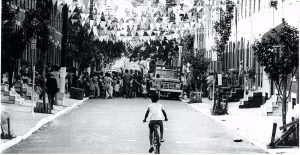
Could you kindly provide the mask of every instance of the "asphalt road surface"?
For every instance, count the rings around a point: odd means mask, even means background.
[[[48,124],[27,139],[1,153],[45,153],[49,154],[56,153],[65,153],[72,154],[83,153],[88,154],[92,153],[119,154],[136,154],[134,153],[144,154],[148,153],[149,146],[148,133],[148,124],[142,122],[147,106],[151,101],[142,98],[130,99],[117,98],[115,99],[93,99],[89,100],[78,108]],[[198,112],[194,112],[186,105],[179,101],[169,100],[160,100],[159,102],[164,105],[169,118],[169,122],[164,122],[165,134],[165,141],[161,147],[161,153],[175,154],[188,153],[212,153],[216,154],[225,153],[267,153],[243,139],[243,142],[234,142],[233,139],[240,139],[241,137],[232,131],[217,123],[208,117]]]

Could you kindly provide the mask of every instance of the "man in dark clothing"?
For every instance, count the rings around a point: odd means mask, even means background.
[[[132,75],[129,73],[128,72],[127,68],[125,71],[124,77],[123,75],[125,90],[126,98],[130,97],[130,82],[132,78]]]
[[[57,94],[58,90],[56,79],[55,79],[53,74],[51,74],[49,78],[48,80],[47,78],[46,85],[46,92],[48,95],[48,100],[50,104],[51,108],[52,110],[53,108],[53,107],[55,100],[56,92]]]

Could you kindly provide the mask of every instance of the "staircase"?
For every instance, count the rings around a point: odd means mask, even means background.
[[[244,93],[244,92],[242,88],[232,88],[229,94],[228,95],[228,102],[234,102],[239,101],[242,97],[243,99]]]
[[[14,88],[12,88],[9,92],[8,89],[8,85],[6,86],[3,85],[0,87],[4,89],[1,89],[1,102],[4,103],[13,104],[17,104],[21,105],[25,104],[25,100],[17,93],[16,92]]]
[[[281,102],[279,98],[277,102],[277,97],[278,96],[274,95],[268,100],[267,100],[265,104],[261,106],[261,115],[266,116],[281,116],[282,114],[282,100]]]
[[[24,84],[16,83],[14,87],[9,92],[8,89],[8,85],[1,84],[1,102],[5,103],[14,104],[18,104],[22,105],[25,104],[25,100],[31,100],[32,96],[33,96],[33,100],[34,102],[38,101],[39,97],[39,95],[30,87],[26,84]]]
[[[239,101],[242,97],[243,99],[243,95],[244,93],[242,88],[237,87],[233,88],[235,87],[232,88],[220,89],[221,90],[220,93],[221,91],[220,95],[222,95],[222,98],[223,100],[226,99],[226,95],[228,95],[228,102],[234,102]]]
[[[14,100],[13,101],[11,97],[10,99],[10,91],[8,91],[9,86],[6,84],[1,84],[1,103],[2,103],[14,104],[15,103]]]
[[[259,107],[265,103],[265,95],[264,97],[263,92],[254,92],[250,91],[243,99],[240,99],[240,103],[239,108],[255,108]]]
[[[31,100],[32,96],[32,92],[33,94],[33,101],[37,101],[39,99],[39,95],[28,85],[26,84],[16,83],[14,87],[17,93],[25,99],[27,100]]]

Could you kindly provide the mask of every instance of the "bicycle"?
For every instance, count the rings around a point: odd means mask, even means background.
[[[160,130],[160,126],[159,125],[155,125],[154,127],[154,131],[152,135],[153,139],[152,137],[152,143],[154,146],[154,153],[156,154],[160,154],[160,149],[161,143],[160,132],[159,128]],[[148,122],[150,121],[145,121]]]
[[[160,154],[160,150],[161,142],[159,132],[159,125],[155,125],[154,127],[154,131],[152,135],[153,136],[152,141],[153,146],[154,144],[154,153],[156,154]]]

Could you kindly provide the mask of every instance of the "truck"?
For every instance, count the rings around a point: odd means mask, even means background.
[[[160,91],[161,97],[174,98],[178,99],[182,92],[182,83],[181,79],[182,67],[174,66],[160,65],[156,65],[155,74],[152,78],[151,76],[150,85],[150,92],[155,92],[156,90],[155,80],[157,79],[155,75],[159,74],[160,75],[160,79],[162,82]]]

